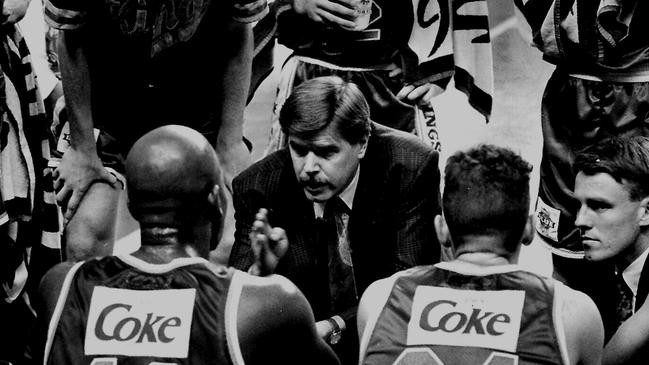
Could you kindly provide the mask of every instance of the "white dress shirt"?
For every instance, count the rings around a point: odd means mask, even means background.
[[[623,278],[625,282],[632,292],[633,296],[632,307],[634,313],[635,311],[635,305],[636,299],[639,283],[640,277],[646,260],[649,253],[649,247],[625,269],[622,273]]]

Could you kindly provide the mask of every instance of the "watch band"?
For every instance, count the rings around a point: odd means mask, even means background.
[[[325,320],[331,324],[333,329],[327,340],[329,344],[333,345],[337,344],[340,340],[342,336],[342,334],[343,328],[341,328],[337,319],[333,317],[332,318],[328,318]],[[341,321],[343,319],[339,317]],[[342,321],[344,327],[344,320],[343,322]]]
[[[336,323],[342,332],[343,331],[346,329],[346,324],[342,317],[338,316],[339,315],[335,315],[331,317]]]

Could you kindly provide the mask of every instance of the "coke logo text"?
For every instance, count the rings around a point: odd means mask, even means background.
[[[196,289],[135,290],[97,286],[93,291],[87,318],[84,348],[85,355],[104,355],[149,356],[177,358],[187,357],[191,335],[194,303],[196,295]]]
[[[128,313],[133,306],[125,304],[117,303],[107,306],[100,314],[95,329],[95,334],[98,339],[106,341],[110,340],[125,341],[129,341],[133,339],[137,336],[136,343],[142,343],[146,337],[146,342],[159,342],[168,343],[174,340],[174,337],[169,337],[166,333],[167,328],[181,326],[181,321],[179,317],[172,317],[156,316],[151,312],[147,313],[143,321],[135,317],[125,317],[118,321],[113,329],[106,329],[104,325],[106,319],[110,314],[119,315],[123,312]],[[157,330],[154,328],[157,324]]]
[[[420,285],[416,289],[413,297],[406,341],[409,346],[428,345],[456,345],[460,342],[463,346],[478,347],[511,352],[515,351],[518,339],[525,297],[525,292],[520,290],[474,290]]]
[[[419,323],[420,327],[425,330],[433,332],[441,330],[448,333],[459,332],[467,334],[473,331],[478,334],[482,335],[486,334],[494,336],[502,335],[505,331],[498,331],[497,324],[509,324],[511,319],[507,314],[484,311],[479,308],[473,308],[469,315],[460,311],[450,311],[457,306],[456,302],[449,300],[439,300],[430,303],[424,307]]]

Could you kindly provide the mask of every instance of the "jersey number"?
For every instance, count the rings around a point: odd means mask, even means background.
[[[91,365],[117,365],[117,358],[115,357],[109,357],[105,358],[94,358],[92,362],[91,361]],[[178,365],[175,363],[166,363],[156,362],[152,362],[148,364],[151,365]]]
[[[394,361],[393,365],[445,365],[437,355],[429,348],[408,348],[401,353],[398,358]],[[492,352],[485,362],[482,364],[470,364],[473,365],[518,365],[518,356],[516,355],[497,352]]]

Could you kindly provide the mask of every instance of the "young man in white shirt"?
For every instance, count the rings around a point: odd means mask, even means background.
[[[601,262],[608,261],[614,264],[618,283],[617,312],[614,320],[619,327],[605,349],[604,363],[637,363],[639,355],[647,352],[641,347],[649,337],[649,328],[644,328],[649,321],[645,318],[649,313],[649,306],[644,303],[649,289],[649,267],[645,270],[649,244],[649,183],[649,138],[639,136],[629,137],[622,136],[606,140],[587,149],[578,155],[575,161],[575,195],[581,205],[576,218],[576,225],[580,230],[586,260]]]

